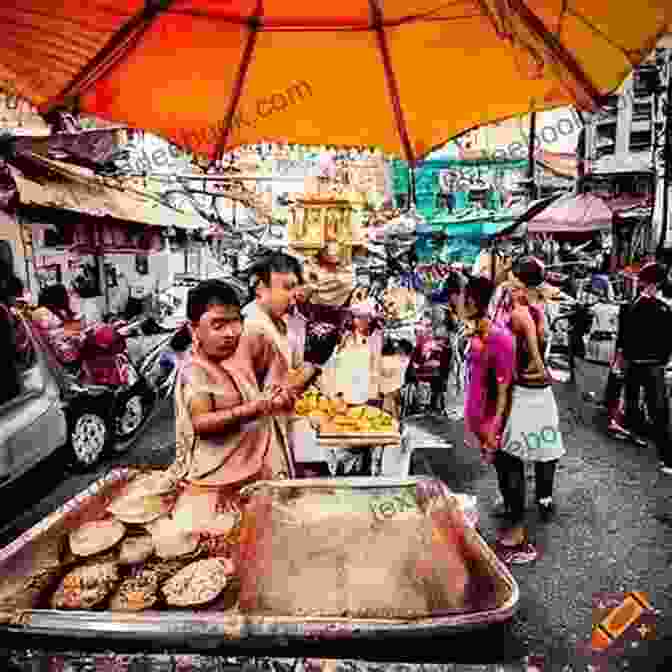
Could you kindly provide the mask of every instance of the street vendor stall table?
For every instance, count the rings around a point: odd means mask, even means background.
[[[100,608],[49,608],[51,588],[41,583],[43,596],[26,603],[25,591],[15,589],[26,581],[33,591],[47,572],[57,572],[53,579],[76,592],[87,587],[61,578],[73,575],[72,566],[91,566],[101,554],[85,558],[72,558],[73,548],[61,542],[74,532],[108,518],[110,505],[130,490],[134,479],[155,474],[154,470],[128,467],[116,468],[0,551],[0,574],[3,578],[0,638],[6,650],[89,651],[203,653],[236,656],[262,646],[266,655],[313,655],[317,657],[379,657],[381,636],[391,643],[426,634],[438,638],[460,634],[462,642],[473,628],[507,622],[516,610],[520,592],[514,578],[480,536],[473,498],[452,493],[441,481],[425,477],[405,479],[313,479],[256,483],[250,486],[238,534],[227,542],[240,547],[234,556],[240,573],[213,603],[196,608],[167,607],[160,602],[143,610],[114,611],[101,602]],[[356,548],[365,529],[392,544],[400,531],[429,523],[433,531],[423,543],[451,545],[453,525],[459,523],[469,562],[470,584],[464,597],[454,608],[433,607],[423,616],[396,618],[327,615],[296,614],[249,610],[244,584],[258,591],[259,579],[268,580],[265,572],[272,569],[260,555],[268,541],[292,546],[296,542],[276,536],[283,527],[302,540],[302,527],[295,528],[292,521],[297,515],[314,534],[325,528],[328,532],[312,537],[306,533],[304,553],[310,555],[311,543],[329,543],[331,533],[342,533],[344,545],[354,550],[353,561],[360,557]],[[105,562],[112,562],[119,550],[116,545],[103,552]],[[150,558],[147,564],[136,565],[131,576],[156,565],[157,560]],[[390,647],[384,655],[408,657],[401,647]],[[212,547],[205,542],[214,561],[224,552],[220,546]],[[396,592],[378,592],[376,600],[384,596],[394,604]],[[304,590],[303,599],[313,599],[320,606],[319,596]],[[158,563],[163,573],[170,571],[172,561]],[[356,571],[372,570],[378,575],[386,569],[377,565]],[[255,568],[246,583],[245,568],[251,563]],[[343,525],[338,516],[353,516],[350,525]],[[353,606],[360,598],[349,589]],[[415,653],[412,660],[432,659]],[[399,554],[411,548],[401,543]],[[395,609],[407,609],[402,601]],[[193,554],[184,562],[193,563]]]
[[[295,454],[298,462],[327,462],[331,476],[368,476],[405,477],[409,476],[412,447],[407,434],[402,434],[395,420],[393,428],[389,433],[365,433],[361,432],[354,434],[337,433],[327,434],[313,427],[308,418],[296,415],[293,419],[295,429],[293,436]]]
[[[322,436],[318,437],[318,444],[324,452],[332,476],[343,475],[359,475],[408,477],[410,471],[411,445],[406,436],[402,439],[401,435],[398,431],[393,434],[382,436],[369,435],[351,436],[346,438],[335,435]]]

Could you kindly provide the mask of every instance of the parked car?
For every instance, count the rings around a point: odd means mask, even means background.
[[[46,356],[28,325],[24,323],[27,328],[29,339],[29,352],[26,358],[27,365],[21,373],[21,393],[0,406],[0,487],[15,480],[43,460],[67,444],[68,438],[68,425],[61,387],[49,364]]]
[[[121,452],[129,447],[149,421],[157,407],[160,392],[148,374],[149,356],[136,363],[128,361],[128,383],[123,385],[107,385],[82,383],[77,375],[61,364],[54,352],[27,319],[19,318],[29,337],[33,364],[23,374],[23,394],[0,407],[0,485],[13,481],[39,462],[63,447],[65,459],[75,468],[88,469],[98,463],[107,449]],[[172,335],[166,334],[166,347]],[[150,353],[154,357],[160,346]]]

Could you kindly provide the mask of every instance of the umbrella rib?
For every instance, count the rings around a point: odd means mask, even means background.
[[[535,13],[530,10],[523,0],[510,0],[511,4],[515,9],[519,17],[529,30],[543,42],[562,65],[566,71],[583,90],[591,100],[597,108],[602,97],[598,89],[570,52],[558,38],[550,31],[546,27],[543,22]]]
[[[99,81],[107,72],[136,46],[140,37],[148,30],[159,13],[166,10],[174,0],[145,0],[145,6],[119,29],[107,42],[97,54],[87,63],[58,96],[42,106],[42,112],[47,113],[55,109],[68,100],[76,97]]]
[[[250,32],[243,52],[236,79],[223,130],[220,138],[215,149],[215,157],[223,155],[232,128],[234,116],[242,95],[243,86],[257,41],[263,13],[263,0],[258,0],[254,15],[249,19]]]
[[[392,66],[389,48],[383,26],[382,18],[382,14],[376,0],[369,0],[376,34],[383,62],[383,68],[387,82],[398,130],[407,160],[412,166],[415,162],[413,150],[411,144],[407,126],[401,105],[399,87]]]

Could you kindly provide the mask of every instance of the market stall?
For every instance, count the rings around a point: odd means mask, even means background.
[[[452,494],[442,482],[427,478],[397,479],[324,479],[254,483],[242,491],[238,513],[214,512],[197,496],[169,479],[168,472],[124,467],[115,469],[0,551],[3,581],[0,590],[0,629],[6,646],[22,635],[39,635],[44,648],[58,641],[81,647],[128,642],[165,649],[177,647],[189,636],[189,649],[212,651],[230,644],[362,638],[451,633],[510,619],[519,599],[517,583],[476,531],[477,518],[466,497]]]
[[[389,414],[375,407],[364,404],[351,406],[345,402],[342,395],[334,394],[330,397],[316,388],[310,388],[297,403],[295,411],[298,417],[308,420],[313,432],[306,428],[301,439],[303,451],[309,451],[305,444],[313,442],[316,454],[326,459],[331,475],[363,475],[408,477],[410,469],[410,445],[408,441],[403,441],[398,422]],[[391,473],[383,468],[385,452],[404,453],[408,455],[404,462],[406,468],[401,472]],[[351,372],[350,377],[355,376],[357,372]]]

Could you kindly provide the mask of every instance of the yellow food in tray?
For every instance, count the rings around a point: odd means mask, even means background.
[[[389,433],[396,432],[397,428],[391,415],[375,407],[363,405],[349,407],[342,399],[331,400],[324,396],[316,390],[310,388],[295,405],[295,413],[300,416],[307,416],[319,420],[321,434]]]

